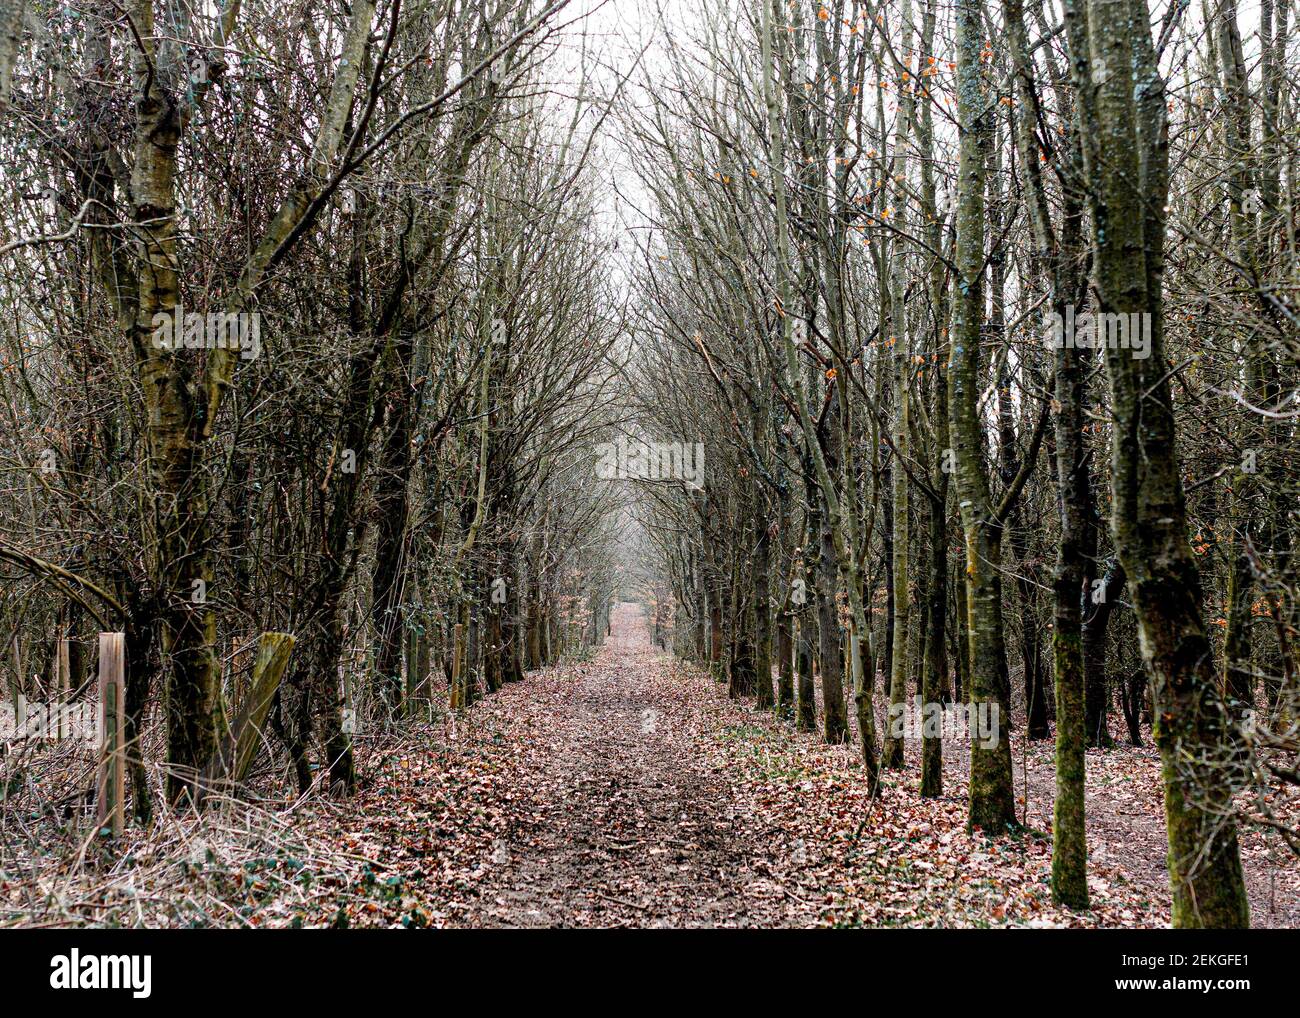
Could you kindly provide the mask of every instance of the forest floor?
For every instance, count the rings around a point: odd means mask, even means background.
[[[1169,905],[1158,759],[1150,748],[1088,753],[1089,912],[1054,907],[1050,893],[1051,744],[1012,741],[1023,832],[997,840],[965,833],[965,746],[945,746],[945,795],[920,800],[916,747],[873,803],[853,746],[835,746],[727,696],[724,686],[652,648],[639,607],[619,605],[610,637],[592,659],[530,674],[459,715],[449,713],[368,754],[360,793],[345,802],[314,796],[291,803],[231,804],[145,834],[110,860],[31,862],[27,876],[0,856],[0,925],[341,925],[494,927],[885,926],[1044,926],[1149,927],[1166,925]],[[1247,831],[1242,841],[1255,926],[1300,926],[1300,872],[1294,859]]]

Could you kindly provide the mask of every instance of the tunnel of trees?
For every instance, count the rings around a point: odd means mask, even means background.
[[[746,701],[795,737],[851,747],[866,785],[935,800],[960,789],[967,828],[995,841],[1021,830],[1014,751],[1055,740],[1050,894],[1064,908],[1089,907],[1086,771],[1097,754],[1157,746],[1172,925],[1234,927],[1251,923],[1238,839],[1249,830],[1300,856],[1300,442],[1300,142],[1296,14],[1288,0],[1049,0],[743,0],[649,8],[520,0],[0,2],[0,671],[9,700],[94,696],[98,633],[124,633],[127,827],[142,830],[242,794],[351,798],[366,778],[375,733],[413,740],[432,717],[464,717],[541,670],[590,659],[620,602],[640,602],[656,647],[688,665],[698,687]],[[24,838],[54,842],[95,764],[66,759],[58,792],[33,784],[42,750],[6,748],[3,851],[14,863]],[[1001,726],[959,750],[894,723],[916,702]],[[256,759],[231,751],[251,724]]]

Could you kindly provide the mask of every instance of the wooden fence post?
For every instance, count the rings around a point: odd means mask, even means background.
[[[427,629],[418,635],[416,643],[416,682],[412,691],[408,707],[408,716],[418,715],[420,706],[427,703],[430,698],[431,643]]]
[[[276,632],[265,632],[258,639],[252,676],[243,700],[237,706],[229,735],[218,743],[217,749],[203,773],[201,784],[204,794],[214,786],[236,784],[244,780],[261,744],[263,727],[288,663],[295,641],[293,635]]]
[[[13,668],[14,676],[12,682],[8,683],[8,696],[16,716],[19,709],[19,699],[25,690],[22,673],[22,667],[17,634],[12,641]]]
[[[464,625],[456,622],[454,629],[452,667],[452,676],[450,694],[450,707],[455,708],[463,707],[465,699],[462,680],[464,661]]]
[[[97,781],[97,826],[101,831],[107,826],[113,838],[121,835],[124,823],[125,739],[124,722],[125,718],[124,701],[125,637],[124,633],[99,633],[99,689],[102,746]]]
[[[407,630],[406,655],[406,695],[404,693],[403,714],[412,719],[419,711],[421,705],[429,696],[429,633],[412,628]]]
[[[66,707],[71,695],[70,640],[64,636],[58,642],[56,656],[56,679],[53,700],[56,705],[54,731],[50,734],[59,741],[69,735]]]
[[[12,651],[14,675],[14,683],[10,690],[10,696],[17,710],[18,696],[26,691],[26,685],[23,677],[21,656],[18,636],[15,634],[12,641]]]

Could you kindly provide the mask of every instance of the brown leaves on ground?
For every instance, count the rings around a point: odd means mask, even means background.
[[[362,799],[366,816],[390,815],[392,801],[410,797],[412,774],[429,774],[416,798],[439,818],[433,834],[443,847],[435,883],[426,878],[418,897],[431,922],[467,926],[785,926],[826,925],[1155,927],[1168,924],[1161,789],[1155,750],[1123,748],[1088,754],[1091,910],[1078,913],[1053,905],[1050,892],[1052,744],[1015,745],[1017,794],[1026,828],[1017,835],[996,839],[966,833],[965,746],[946,746],[946,796],[928,801],[918,798],[918,750],[910,744],[907,770],[891,775],[874,803],[852,746],[828,746],[815,736],[795,733],[789,723],[728,698],[723,685],[651,648],[638,610],[624,605],[615,614],[613,635],[592,661],[540,672],[475,706],[464,721],[449,720],[437,765],[414,762]],[[1258,834],[1242,838],[1257,925],[1295,925],[1295,862],[1266,859]],[[371,846],[395,866],[402,846],[390,837]]]
[[[463,711],[409,731],[402,741],[364,751],[366,780],[358,795],[344,803],[314,797],[295,803],[226,803],[201,818],[171,819],[108,860],[33,859],[0,875],[0,925],[429,926],[1030,926],[1147,927],[1166,925],[1169,908],[1158,763],[1153,750],[1124,748],[1088,754],[1091,911],[1077,913],[1052,905],[1050,889],[1051,743],[1013,744],[1023,831],[997,839],[965,832],[964,746],[945,745],[945,797],[919,799],[917,747],[909,744],[906,770],[891,773],[873,801],[852,746],[829,746],[783,720],[728,698],[724,686],[652,649],[639,610],[626,604],[615,611],[613,635],[591,660],[537,672]],[[1273,856],[1259,833],[1247,832],[1242,843],[1256,925],[1296,925],[1299,898],[1295,859]]]

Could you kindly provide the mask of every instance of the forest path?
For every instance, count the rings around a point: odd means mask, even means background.
[[[388,900],[358,902],[347,910],[366,925],[422,918],[429,925],[466,927],[1095,926],[1163,926],[1169,921],[1158,762],[1151,749],[1089,753],[1090,911],[1072,912],[1050,901],[1050,744],[1013,745],[1018,797],[1029,792],[1028,827],[1015,836],[993,839],[966,831],[965,745],[945,740],[945,795],[934,800],[918,797],[919,747],[909,739],[906,771],[890,773],[874,802],[854,744],[835,745],[728,695],[725,686],[652,646],[641,607],[622,603],[613,612],[611,634],[589,662],[566,662],[528,674],[461,713],[446,714],[425,745],[411,748],[373,775],[366,792],[336,817],[357,859],[370,859],[382,881],[369,891],[372,898],[400,876],[404,891]],[[1242,842],[1256,925],[1296,926],[1300,867],[1269,865],[1256,834]]]
[[[621,603],[612,611],[612,633],[589,663],[531,674],[480,706],[517,726],[520,716],[540,719],[522,735],[530,741],[530,767],[515,794],[524,799],[514,816],[525,818],[496,843],[491,862],[475,887],[475,900],[457,925],[519,927],[785,925],[808,919],[806,907],[761,874],[768,850],[758,843],[751,815],[736,804],[727,776],[698,749],[709,725],[700,710],[701,687],[676,669],[651,644],[641,608]]]

